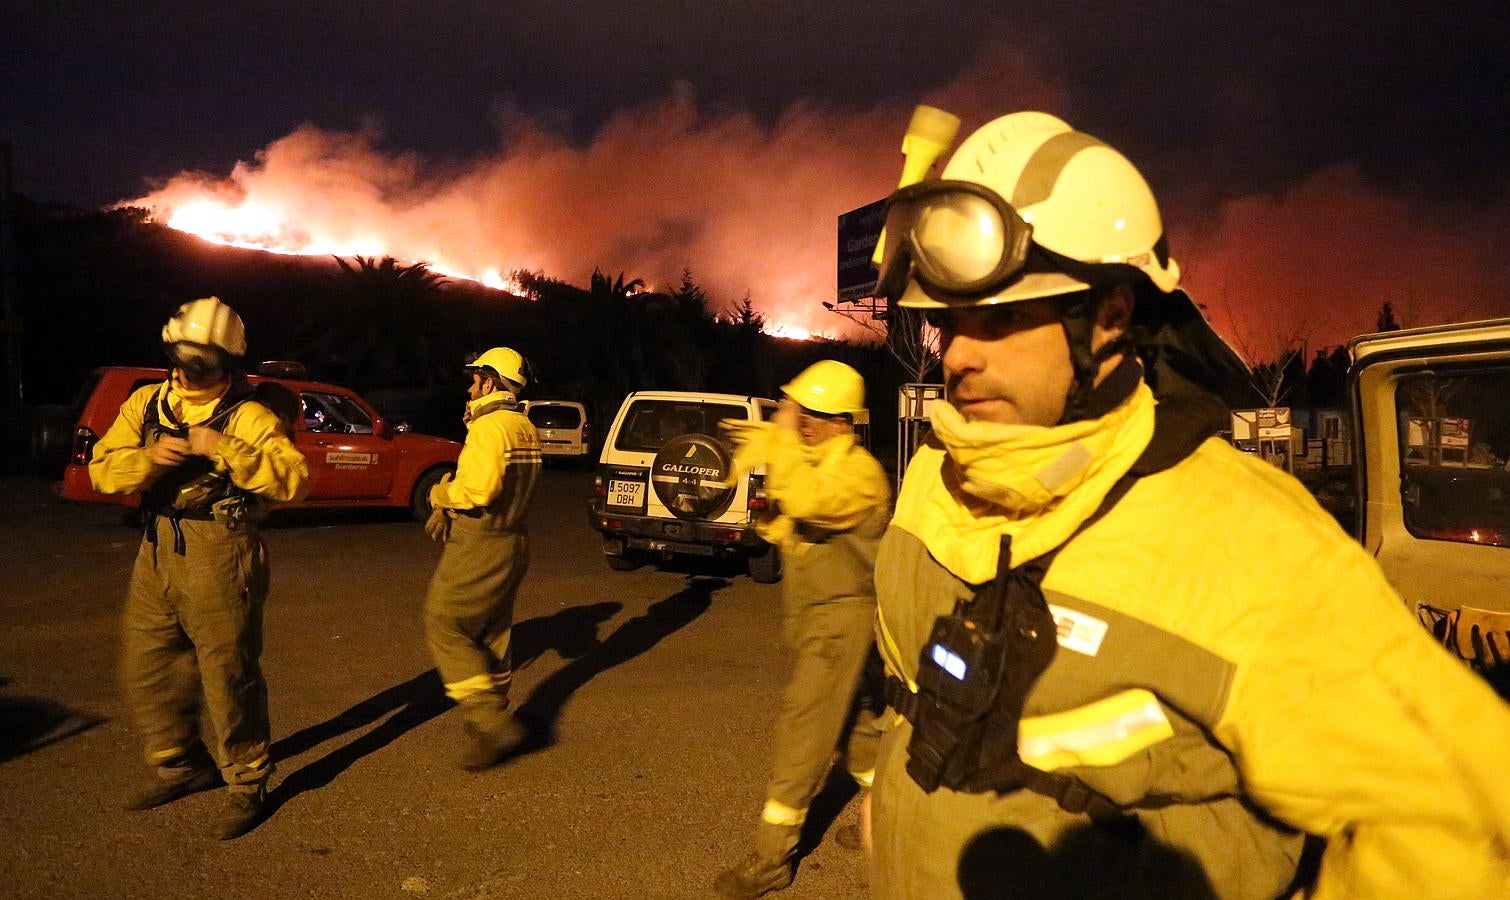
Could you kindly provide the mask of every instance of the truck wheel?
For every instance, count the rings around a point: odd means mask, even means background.
[[[74,427],[69,406],[48,404],[35,407],[31,412],[29,456],[33,471],[37,474],[48,477],[58,477],[66,466],[72,449]]]
[[[783,563],[780,551],[775,545],[767,545],[764,552],[749,557],[748,564],[748,571],[751,578],[754,582],[762,584],[774,584],[781,580],[783,572]]]
[[[426,522],[432,511],[429,499],[430,490],[447,474],[454,474],[454,467],[442,466],[436,466],[424,472],[416,481],[411,494],[410,507],[411,514],[417,521]]]

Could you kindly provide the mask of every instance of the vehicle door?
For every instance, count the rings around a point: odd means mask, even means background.
[[[326,390],[303,389],[299,392],[303,409],[295,439],[296,445],[308,462],[311,474],[309,500],[355,500],[385,498],[390,492],[398,459],[391,436],[377,434],[379,418],[353,395]]]
[[[1446,326],[1364,336],[1350,343],[1355,429],[1362,451],[1358,455],[1360,536],[1397,590],[1426,626],[1444,637],[1461,607],[1510,613],[1510,377],[1510,319],[1461,326]]]

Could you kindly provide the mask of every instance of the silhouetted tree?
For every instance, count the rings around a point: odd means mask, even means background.
[[[335,305],[316,311],[312,332],[305,335],[305,354],[327,368],[346,368],[345,379],[362,388],[409,386],[434,386],[438,380],[455,380],[449,364],[459,356],[460,337],[453,332],[441,301],[447,280],[421,263],[402,265],[392,257],[378,258],[357,256],[352,262],[336,257],[340,274]]]
[[[1376,323],[1376,332],[1384,332],[1398,330],[1402,327],[1396,318],[1390,301],[1384,301],[1379,312]]]

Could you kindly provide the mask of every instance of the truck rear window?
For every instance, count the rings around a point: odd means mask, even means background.
[[[691,433],[719,436],[718,423],[724,419],[749,419],[749,413],[746,407],[740,405],[662,400],[636,400],[627,412],[615,442],[615,447],[621,450],[654,453],[672,438]]]
[[[540,405],[530,404],[527,415],[530,421],[538,428],[563,429],[574,429],[581,426],[581,414],[576,407],[550,404]]]

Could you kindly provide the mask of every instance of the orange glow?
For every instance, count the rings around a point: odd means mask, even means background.
[[[573,284],[586,285],[594,269],[665,290],[687,270],[720,309],[748,293],[757,311],[787,335],[833,333],[840,337],[868,339],[862,328],[837,322],[820,304],[836,295],[836,216],[883,196],[895,185],[901,159],[896,146],[913,104],[921,99],[968,115],[976,109],[1063,106],[1063,96],[1006,47],[972,62],[957,82],[926,98],[906,97],[861,113],[839,113],[799,101],[770,123],[747,114],[700,111],[691,87],[678,84],[664,99],[619,112],[584,146],[574,145],[534,119],[503,122],[506,145],[492,156],[437,167],[409,153],[387,151],[375,129],[336,133],[307,124],[269,144],[221,178],[185,171],[129,205],[147,207],[162,221],[220,243],[291,253],[380,256],[427,263],[438,272],[508,289],[508,272],[537,271]]]
[[[594,270],[661,289],[677,284],[686,269],[719,309],[748,294],[771,334],[872,340],[862,326],[839,321],[821,305],[836,300],[836,216],[888,194],[901,168],[898,143],[914,102],[922,101],[963,116],[965,135],[991,117],[1017,109],[1059,110],[1094,135],[1109,124],[1077,120],[1071,96],[1031,64],[1032,54],[1000,46],[982,54],[941,90],[860,112],[840,113],[799,101],[769,124],[743,114],[700,111],[690,88],[680,84],[663,100],[619,112],[584,146],[576,146],[533,119],[507,121],[505,147],[491,156],[441,167],[383,147],[376,131],[332,132],[308,124],[268,145],[221,179],[186,171],[128,205],[148,207],[160,221],[216,242],[286,253],[381,256],[428,264],[437,272],[522,294],[511,272],[529,271],[585,286]],[[1510,262],[1500,247],[1510,216],[1500,207],[1452,208],[1380,188],[1347,162],[1291,182],[1284,192],[1227,199],[1219,208],[1180,208],[1170,203],[1175,185],[1154,184],[1185,286],[1223,334],[1250,349],[1254,363],[1275,357],[1285,336],[1302,336],[1311,355],[1371,329],[1385,299],[1404,326],[1503,315]],[[1185,195],[1209,196],[1214,187],[1183,184]],[[1156,161],[1132,156],[1148,175],[1160,173]]]
[[[772,323],[768,322],[764,329],[765,333],[775,337],[797,340],[811,340],[815,337],[814,333],[802,327],[783,323]]]

